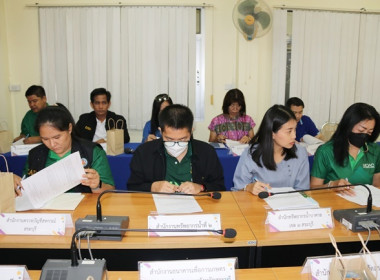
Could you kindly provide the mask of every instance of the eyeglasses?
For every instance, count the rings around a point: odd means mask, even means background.
[[[156,96],[155,101],[162,102],[160,101],[165,101],[169,100],[170,97],[169,96],[165,94],[166,95],[159,96],[161,97],[157,97]]]
[[[189,146],[188,145],[189,141],[164,141],[164,145],[167,147],[172,147],[176,144],[178,144],[178,146],[183,147]]]

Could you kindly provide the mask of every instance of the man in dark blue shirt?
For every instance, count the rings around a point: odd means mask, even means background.
[[[290,108],[293,113],[295,114],[297,122],[296,135],[296,141],[301,142],[303,141],[303,136],[307,134],[315,137],[321,140],[322,136],[314,123],[311,119],[311,118],[305,115],[303,115],[304,103],[300,98],[296,97],[292,97],[287,100],[286,105],[286,106]]]

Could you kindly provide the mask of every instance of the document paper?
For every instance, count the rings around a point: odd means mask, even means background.
[[[65,158],[27,178],[22,181],[23,188],[21,197],[16,197],[16,206],[18,203],[21,208],[33,207],[31,209],[37,209],[41,207],[50,200],[54,198],[81,183],[81,181],[85,173],[80,156],[79,152],[75,152]]]
[[[355,194],[354,196],[344,195],[346,194],[337,193],[338,195],[347,200],[360,205],[367,205],[368,198],[369,194],[368,190],[365,187],[361,186],[355,186],[354,189]],[[377,188],[371,185],[366,185],[370,190],[372,194],[373,204],[373,206],[378,207],[380,207],[380,189]]]
[[[158,194],[153,194],[153,198],[155,203],[158,214],[170,214],[189,213],[204,212],[200,206],[193,196],[182,196]]]
[[[33,144],[24,144],[25,137],[13,143],[11,147],[11,155],[13,156],[28,155],[29,151],[40,144],[41,143]]]
[[[227,146],[233,154],[240,156],[242,156],[241,155],[245,149],[249,147],[249,144],[242,144],[238,141],[230,140],[231,139],[226,139],[226,144]]]
[[[42,207],[41,207],[37,209],[52,210],[75,210],[76,208],[84,197],[84,194],[80,193],[63,193],[45,203]],[[16,211],[24,211],[31,210],[35,209],[31,204],[29,200],[26,204],[22,197],[17,197],[16,200]]]
[[[314,200],[310,197],[305,196],[300,193],[291,193],[289,194],[283,194],[271,196],[265,199],[268,205],[274,210],[281,210],[300,209],[315,208],[319,208],[319,204]],[[283,192],[294,191],[294,189],[290,187],[284,187],[282,188],[273,188],[269,191],[273,193]]]

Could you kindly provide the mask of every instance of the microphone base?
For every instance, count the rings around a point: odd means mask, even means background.
[[[61,279],[106,279],[106,262],[104,259],[100,260],[97,259],[93,260],[80,260],[78,266],[71,266],[71,260],[62,260],[48,259],[42,268],[40,280]]]
[[[103,216],[101,222],[97,221],[97,217],[94,215],[88,215],[82,219],[78,219],[75,223],[75,229],[77,230],[83,228],[87,228],[85,229],[100,231],[89,239],[98,240],[103,240],[120,241],[126,232],[120,231],[120,229],[127,229],[129,225],[129,216]],[[108,230],[103,232],[102,230]]]
[[[360,225],[359,224],[360,222],[367,221],[372,221],[380,225],[380,210],[373,210],[369,213],[366,213],[366,209],[364,208],[353,208],[355,209],[350,209],[334,210],[333,213],[334,218],[341,223],[347,228],[354,232],[367,231],[367,229]]]

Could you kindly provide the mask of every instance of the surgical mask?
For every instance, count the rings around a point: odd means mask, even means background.
[[[186,141],[175,142],[173,141],[165,141],[164,143],[166,151],[171,155],[174,157],[178,157],[181,154],[186,150],[188,146],[188,142]]]
[[[348,136],[349,143],[358,148],[360,148],[368,141],[369,137],[369,135],[365,133],[358,133],[350,132]]]

